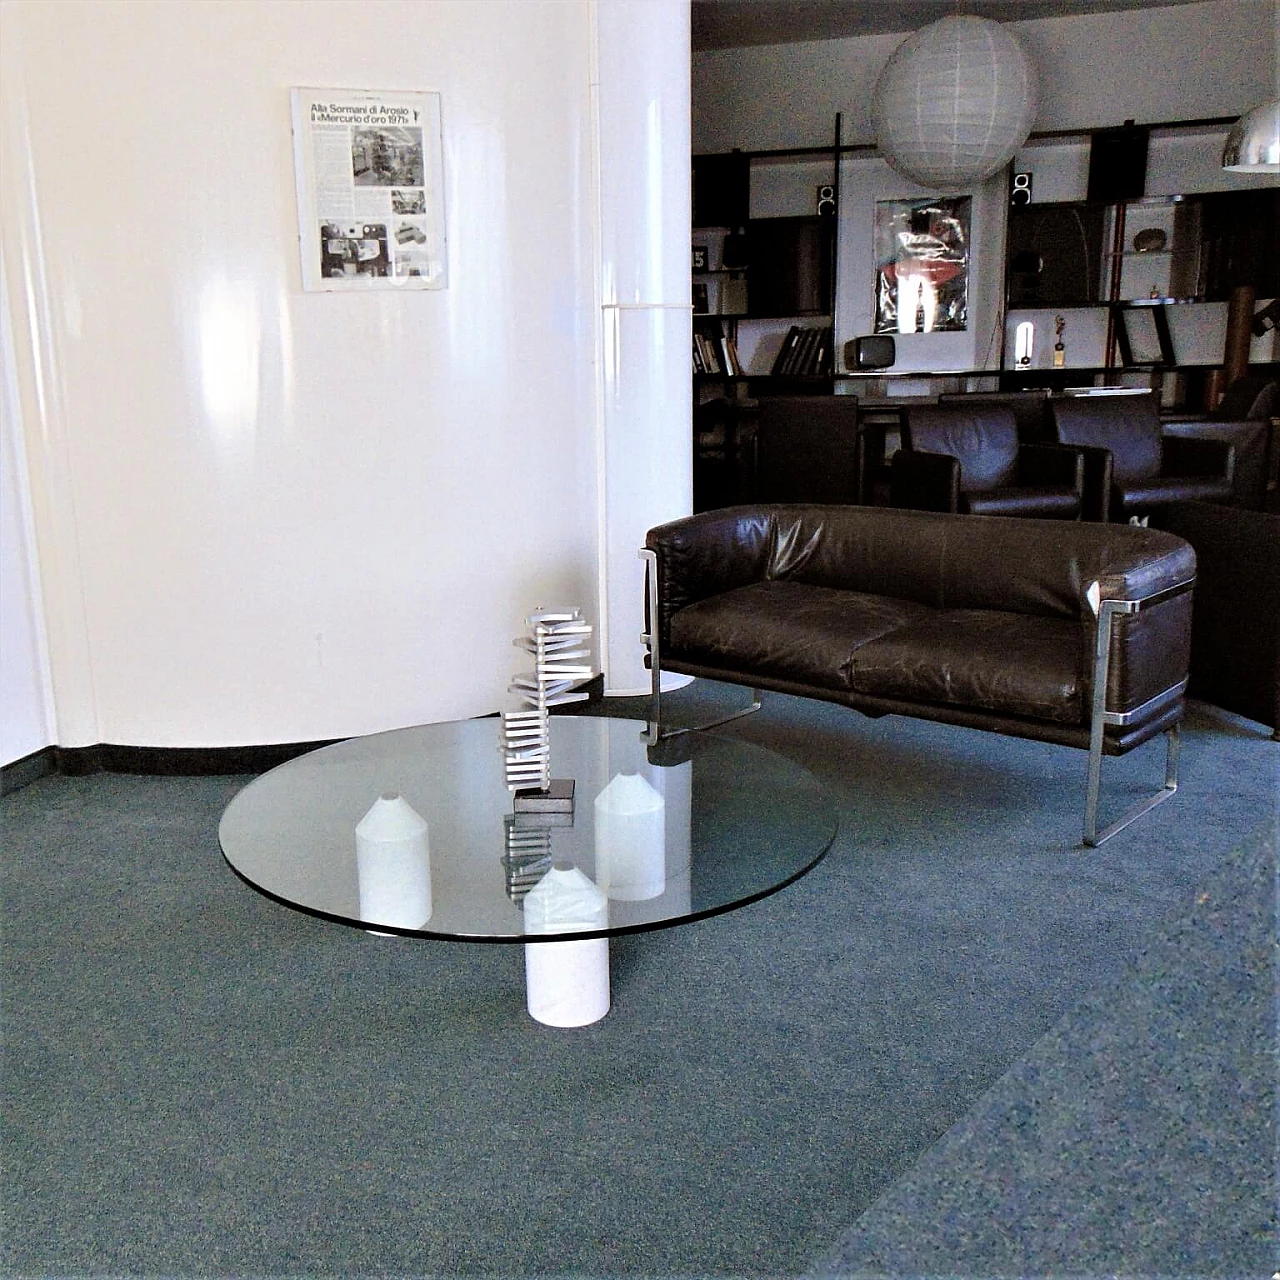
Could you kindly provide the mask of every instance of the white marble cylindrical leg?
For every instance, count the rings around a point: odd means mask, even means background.
[[[585,1026],[604,1018],[610,1007],[609,958],[607,937],[559,942],[526,943],[525,951],[527,1006],[530,1016],[545,1025],[564,1028]]]

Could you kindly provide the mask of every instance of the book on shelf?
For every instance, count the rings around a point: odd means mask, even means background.
[[[830,326],[809,327],[794,325],[788,330],[771,371],[773,375],[794,377],[815,376],[828,372],[831,366],[832,330]]]
[[[720,362],[716,344],[708,334],[701,332],[695,332],[693,336],[694,357],[694,366],[696,371],[711,374],[720,374],[724,372]]]
[[[821,331],[815,328],[806,328],[798,345],[796,361],[792,373],[797,376],[805,376],[813,372],[814,357]]]
[[[743,370],[738,355],[735,342],[727,336],[720,336],[720,349],[723,371],[731,376],[742,376]]]
[[[784,375],[790,372],[790,367],[794,362],[795,350],[801,331],[800,327],[796,325],[791,325],[785,337],[770,372],[774,375]]]

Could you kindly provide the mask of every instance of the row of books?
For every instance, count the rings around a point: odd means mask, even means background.
[[[796,376],[810,376],[826,374],[832,372],[832,346],[833,332],[831,327],[808,327],[792,325],[787,333],[771,371],[773,375]]]
[[[742,376],[743,370],[734,340],[725,336],[695,330],[693,337],[693,364],[695,372],[709,374]]]

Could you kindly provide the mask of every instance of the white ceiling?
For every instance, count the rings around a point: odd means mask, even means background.
[[[1007,21],[1166,6],[1195,0],[692,0],[692,46],[695,50],[830,39],[886,32],[915,30],[941,18],[961,14]]]

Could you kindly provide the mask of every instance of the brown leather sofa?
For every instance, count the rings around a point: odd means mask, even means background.
[[[652,738],[663,736],[659,673],[666,670],[841,703],[870,715],[902,714],[1088,749],[1084,843],[1096,845],[1176,789],[1177,734],[1187,683],[1195,557],[1188,543],[1167,533],[1129,526],[992,517],[868,507],[807,505],[744,505],[694,515],[650,530],[641,554],[647,560],[647,641],[653,685]],[[1103,755],[1121,755],[1162,732],[1169,734],[1164,788],[1100,831],[1097,807]]]

